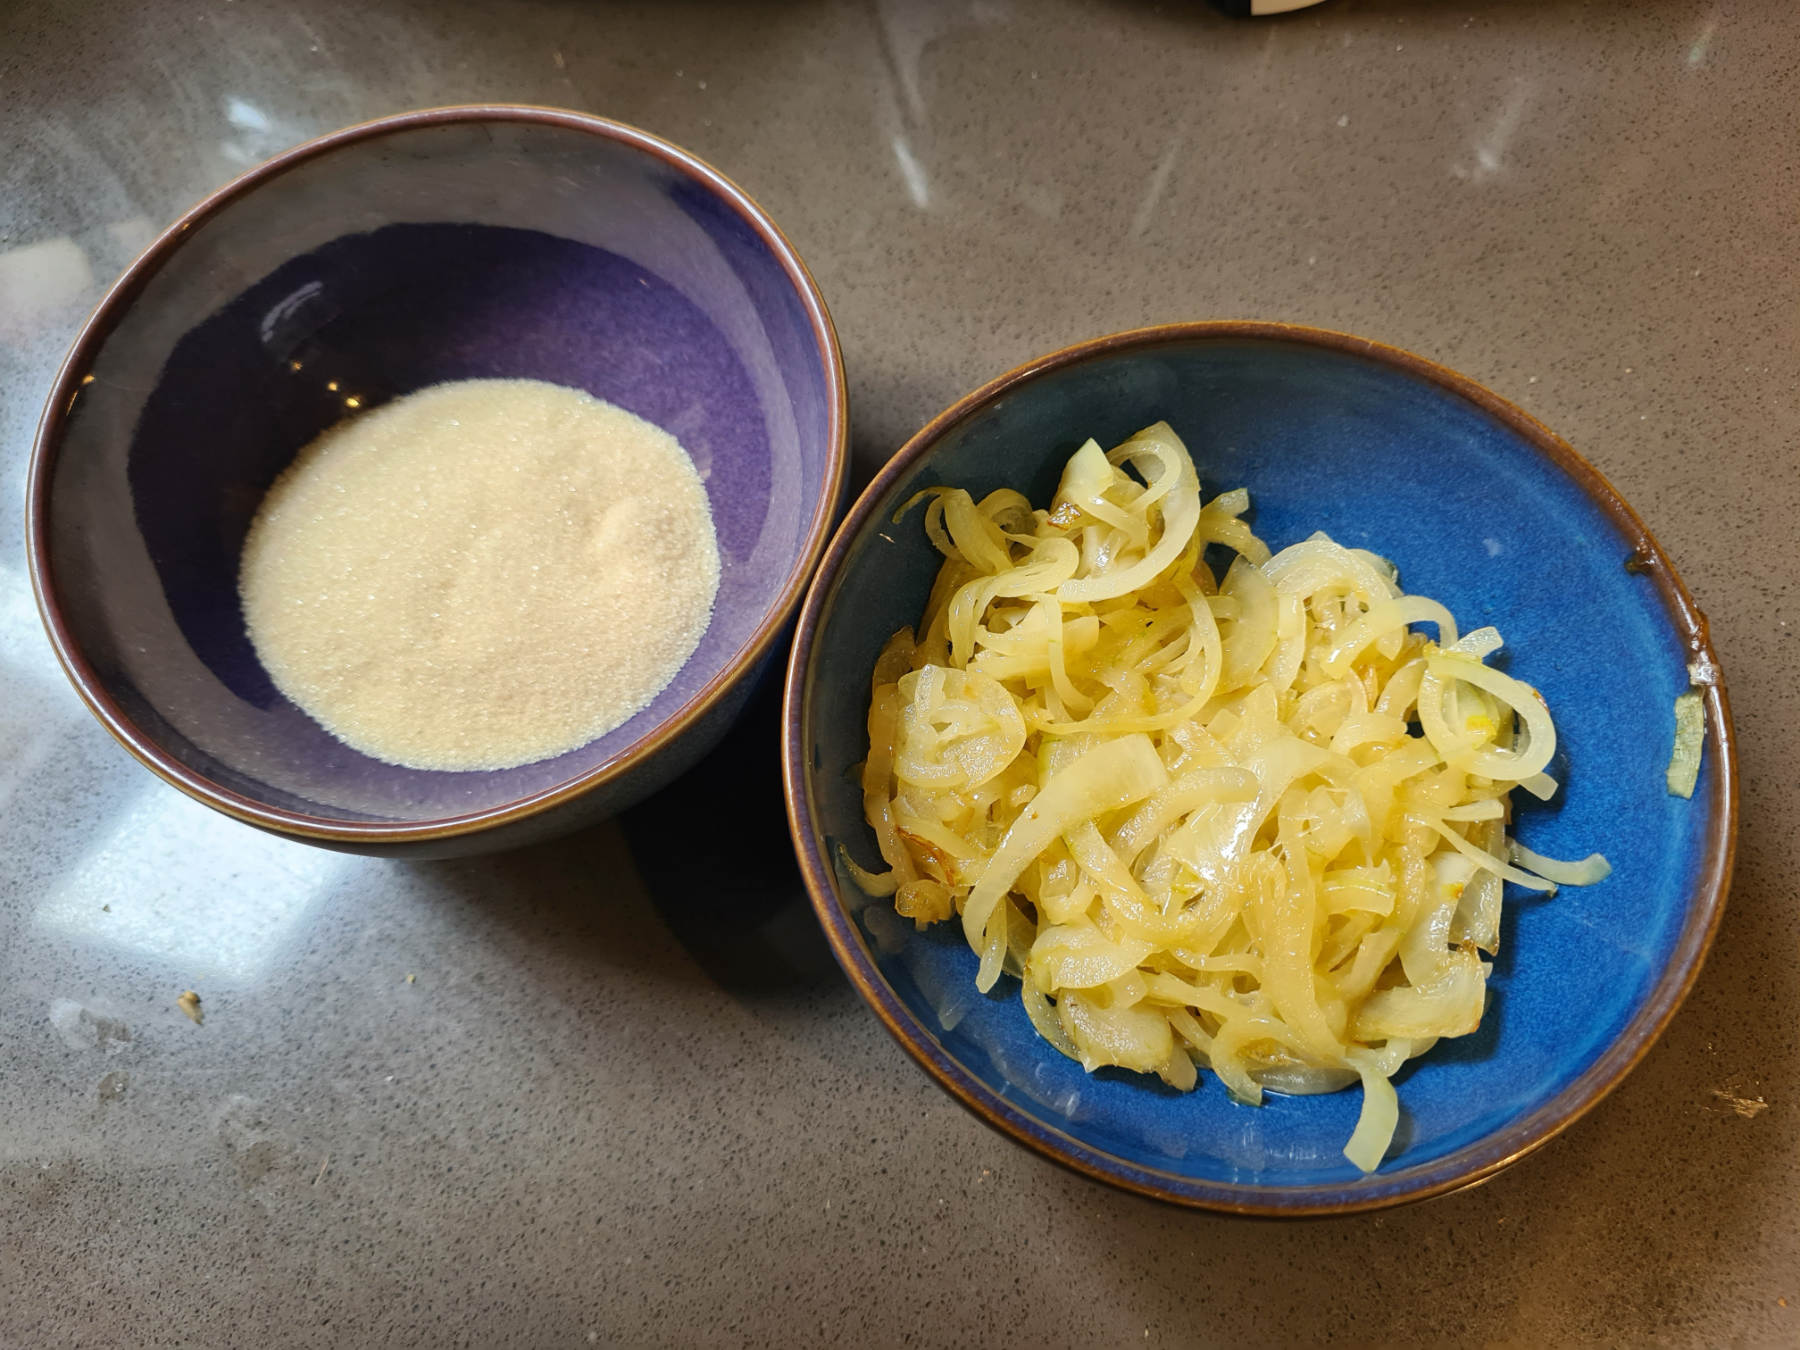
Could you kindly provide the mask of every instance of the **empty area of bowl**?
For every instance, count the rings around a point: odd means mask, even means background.
[[[876,970],[870,995],[962,1095],[1069,1161],[1208,1203],[1268,1204],[1270,1186],[1302,1203],[1352,1203],[1441,1181],[1465,1165],[1465,1151],[1519,1129],[1593,1065],[1646,1005],[1678,944],[1719,820],[1713,757],[1691,802],[1666,793],[1673,699],[1688,686],[1686,643],[1653,579],[1625,569],[1634,542],[1589,493],[1519,432],[1459,394],[1385,360],[1299,340],[1179,339],[1092,354],[1015,384],[955,424],[874,503],[822,601],[805,679],[800,749],[815,840],[856,945]],[[917,621],[939,563],[915,511],[893,524],[894,511],[923,487],[1018,488],[1045,505],[1070,454],[1090,435],[1109,447],[1156,419],[1167,419],[1192,451],[1206,495],[1247,486],[1254,529],[1275,550],[1319,532],[1394,560],[1404,588],[1445,602],[1465,632],[1492,623],[1508,642],[1494,663],[1540,688],[1557,720],[1560,747],[1550,770],[1564,786],[1547,806],[1515,793],[1518,838],[1539,852],[1570,858],[1601,850],[1616,869],[1605,883],[1544,899],[1511,888],[1486,1018],[1475,1036],[1444,1042],[1397,1078],[1403,1119],[1387,1164],[1365,1179],[1339,1153],[1359,1112],[1358,1091],[1238,1106],[1209,1074],[1190,1095],[1120,1070],[1088,1075],[1034,1035],[1009,977],[988,997],[974,991],[975,960],[954,923],[919,934],[883,900],[867,900],[835,861],[840,843],[863,866],[880,865],[852,768],[865,756],[869,671],[886,636]]]
[[[516,119],[444,121],[384,129],[298,161],[230,199],[166,252],[94,350],[55,455],[45,530],[51,588],[69,639],[121,716],[182,767],[253,802],[306,816],[356,822],[435,820],[489,809],[554,788],[606,764],[696,699],[762,634],[800,570],[833,474],[833,370],[789,265],[733,202],[663,155],[579,127]],[[263,492],[299,449],[338,419],[431,384],[470,378],[535,378],[587,390],[668,429],[691,454],[706,485],[723,561],[713,621],[699,649],[653,705],[608,735],[552,760],[492,773],[437,773],[386,766],[339,743],[276,691],[250,649],[236,595],[238,552]]]

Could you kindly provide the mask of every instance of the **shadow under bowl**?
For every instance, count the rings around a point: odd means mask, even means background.
[[[928,424],[876,477],[837,532],[805,601],[788,673],[784,770],[791,824],[812,901],[842,966],[890,1031],[938,1082],[990,1124],[1056,1161],[1123,1188],[1183,1204],[1264,1216],[1343,1213],[1428,1197],[1479,1182],[1556,1134],[1600,1100],[1646,1052],[1693,982],[1724,906],[1735,831],[1735,774],[1728,705],[1701,615],[1645,527],[1594,469],[1545,427],[1473,382],[1414,355],[1344,335],[1274,323],[1176,324],[1096,339],[1050,355],[990,383]],[[865,868],[881,866],[853,769],[866,755],[870,669],[889,634],[917,622],[940,562],[915,513],[893,519],[915,492],[941,483],[981,495],[1008,486],[1046,504],[1069,455],[1090,435],[1108,447],[1161,418],[1189,445],[1206,492],[1248,487],[1256,532],[1277,550],[1319,531],[1394,560],[1406,589],[1443,601],[1466,629],[1495,624],[1509,643],[1500,661],[1542,691],[1558,720],[1560,791],[1552,803],[1518,802],[1517,837],[1553,857],[1605,852],[1616,869],[1605,882],[1545,899],[1512,892],[1481,1031],[1440,1045],[1399,1076],[1402,1123],[1383,1167],[1365,1177],[1341,1156],[1361,1106],[1357,1091],[1236,1105],[1210,1073],[1187,1095],[1120,1070],[1088,1075],[1035,1035],[1009,976],[987,997],[974,990],[975,959],[954,922],[919,933],[885,901],[864,896],[841,865],[840,848]],[[1666,792],[1675,697],[1689,688],[1691,662],[1705,666],[1706,753],[1692,800]]]
[[[147,766],[194,797],[247,822],[303,840],[356,851],[440,855],[512,846],[572,829],[625,807],[689,767],[726,731],[795,608],[840,503],[847,448],[842,362],[824,305],[799,259],[762,210],[714,170],[657,138],[601,119],[548,109],[483,106],[432,110],[382,119],[299,146],[219,190],[157,240],[102,300],[60,373],[34,447],[28,506],[32,575],[50,636],[70,677],[94,713]],[[557,757],[503,771],[434,773],[379,762],[339,742],[276,690],[249,643],[237,595],[238,554],[263,493],[301,447],[341,418],[434,383],[473,378],[533,378],[582,389],[654,422],[680,439],[705,481],[723,565],[713,619],[697,651],[652,704],[614,731]]]

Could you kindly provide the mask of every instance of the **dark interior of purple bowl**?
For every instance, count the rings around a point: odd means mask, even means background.
[[[830,373],[812,316],[783,261],[737,207],[682,167],[636,145],[556,124],[511,121],[413,126],[350,142],[274,175],[203,222],[169,256],[98,346],[57,448],[45,529],[53,596],[68,637],[117,711],[170,758],[221,787],[274,809],[352,822],[427,822],[489,809],[556,787],[607,763],[698,696],[765,627],[798,567],[832,473]],[[432,383],[478,377],[537,378],[587,390],[668,429],[692,455],[707,487],[724,566],[713,619],[698,651],[652,705],[615,732],[554,759],[504,771],[447,774],[384,765],[341,744],[277,692],[249,646],[236,594],[239,549],[262,494],[299,448],[339,419]]]

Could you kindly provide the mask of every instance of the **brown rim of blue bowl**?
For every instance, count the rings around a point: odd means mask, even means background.
[[[838,338],[819,289],[796,251],[767,212],[724,174],[673,144],[626,124],[576,111],[527,105],[471,104],[412,111],[363,122],[294,146],[237,177],[198,202],[161,233],[108,289],[80,330],[55,379],[33,441],[27,487],[26,524],[28,567],[41,618],[65,673],[90,711],[133,756],[165,781],[230,816],[276,832],[308,839],[353,844],[396,844],[446,839],[528,819],[614,779],[659,751],[702,717],[713,704],[768,653],[792,615],[823,548],[843,490],[848,458],[847,393]],[[501,806],[438,819],[399,823],[353,821],[280,810],[221,787],[169,755],[123,713],[71,638],[56,601],[46,530],[50,488],[63,425],[82,373],[126,309],[192,230],[244,194],[302,164],[345,145],[404,129],[465,122],[518,122],[563,127],[622,143],[644,151],[705,186],[731,205],[780,261],[806,308],[827,374],[829,439],[827,478],[796,561],[776,603],[721,671],[669,717],[611,759],[552,788]]]
[[[1050,1159],[1091,1178],[1169,1203],[1248,1216],[1299,1217],[1342,1215],[1418,1201],[1480,1184],[1564,1131],[1605,1097],[1647,1053],[1693,986],[1722,916],[1733,867],[1737,808],[1736,750],[1724,677],[1704,690],[1707,734],[1714,759],[1712,828],[1689,913],[1671,958],[1636,1016],[1600,1057],[1557,1095],[1516,1122],[1440,1160],[1432,1175],[1411,1186],[1335,1203],[1281,1204],[1278,1186],[1172,1185],[1121,1160],[1114,1168],[1100,1152],[1024,1114],[982,1084],[943,1051],[882,978],[835,897],[833,872],[817,841],[807,777],[808,725],[803,692],[826,601],[853,542],[890,488],[951,429],[1007,391],[1043,373],[1099,355],[1194,339],[1274,340],[1305,344],[1379,360],[1465,398],[1527,441],[1567,473],[1632,542],[1640,569],[1652,578],[1693,660],[1718,665],[1704,617],[1648,528],[1597,469],[1545,425],[1476,382],[1419,355],[1353,335],[1279,322],[1224,320],[1164,324],[1112,334],[1062,348],[997,377],[939,414],[902,447],[861,494],[830,543],[801,609],[785,686],[783,772],[789,820],[806,888],[835,956],[852,982],[899,1043],[938,1083],[987,1124]]]

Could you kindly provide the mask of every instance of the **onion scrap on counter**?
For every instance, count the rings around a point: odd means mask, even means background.
[[[1091,439],[1069,460],[1049,511],[1004,488],[976,501],[963,489],[929,489],[923,527],[944,559],[918,629],[895,633],[875,664],[862,783],[865,809],[887,870],[872,874],[844,858],[858,884],[922,927],[959,916],[985,993],[1005,972],[1018,977],[1023,1008],[1042,1038],[1089,1070],[1118,1065],[1190,1090],[1204,1065],[1242,1102],[1260,1104],[1263,1092],[1319,1093],[1361,1082],[1363,1110],[1343,1154],[1366,1173],[1383,1159],[1399,1117],[1391,1075],[1441,1038],[1473,1033],[1483,1013],[1488,955],[1497,951],[1503,880],[1540,892],[1605,877],[1604,858],[1557,863],[1507,840],[1508,793],[1515,785],[1548,799],[1556,730],[1537,691],[1484,663],[1502,642],[1492,627],[1462,635],[1442,604],[1402,592],[1387,561],[1319,535],[1272,555],[1243,520],[1249,494],[1240,488],[1204,501],[1190,455],[1168,424],[1155,423],[1107,454]],[[1237,554],[1222,579],[1204,561],[1209,544]]]

